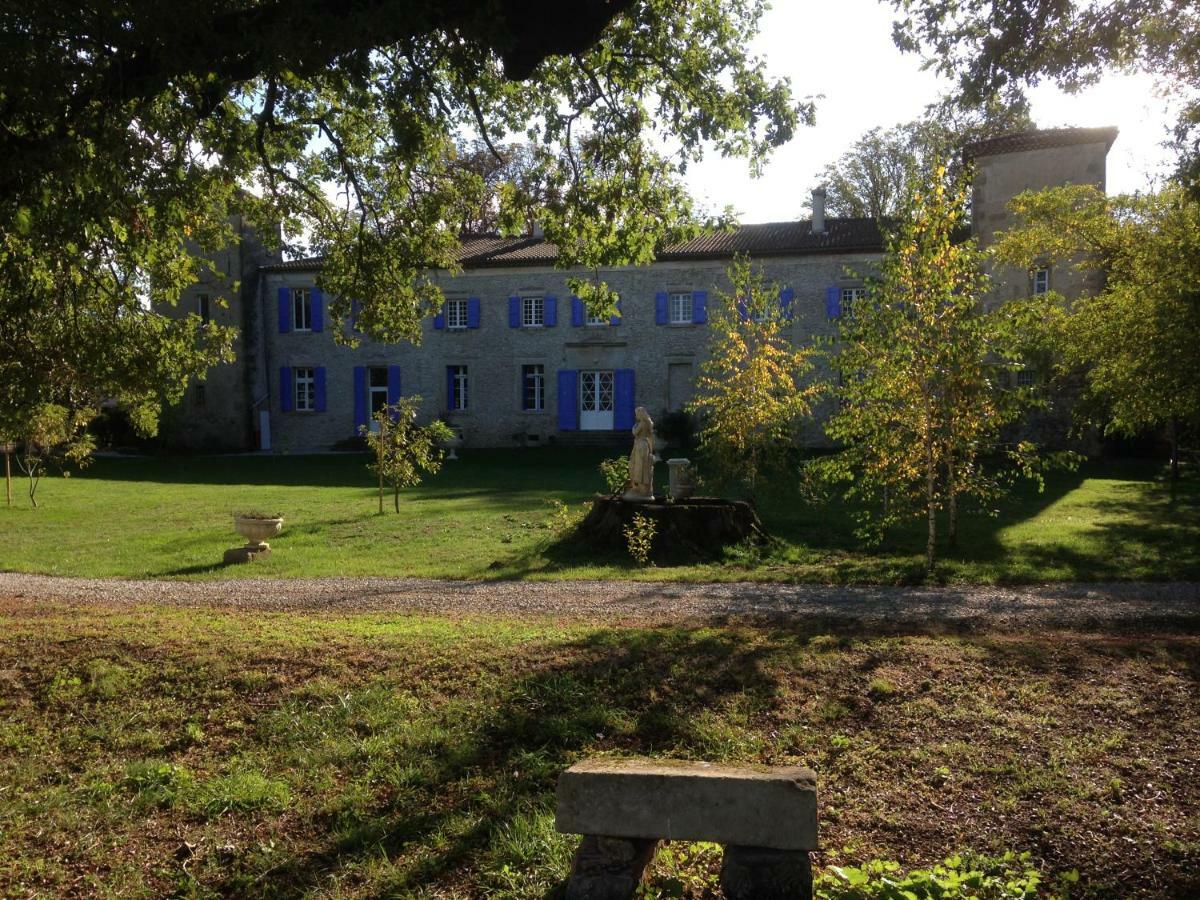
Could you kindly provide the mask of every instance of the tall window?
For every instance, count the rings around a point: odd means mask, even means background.
[[[377,366],[368,368],[368,407],[370,419],[368,425],[372,432],[377,431],[379,426],[374,417],[378,412],[386,407],[388,402],[388,371],[386,367]]]
[[[522,327],[539,327],[544,325],[544,302],[542,297],[522,297]]]
[[[450,396],[448,400],[448,408],[452,410],[466,410],[468,406],[468,370],[466,365],[449,366],[449,378]]]
[[[445,303],[446,327],[451,330],[461,330],[468,328],[468,303],[466,299],[449,299]]]
[[[294,372],[294,384],[295,398],[294,409],[299,412],[315,411],[315,376],[313,367],[295,367]]]
[[[675,324],[691,323],[693,319],[693,300],[691,292],[673,292],[669,296],[670,323]]]
[[[522,409],[528,411],[544,411],[544,393],[545,379],[544,366],[539,364],[522,365],[522,380],[523,392]]]
[[[311,290],[307,288],[293,288],[292,295],[293,331],[312,331],[312,299]]]
[[[197,314],[204,324],[208,324],[211,320],[211,295],[207,293],[201,293],[196,296]]]
[[[841,302],[843,310],[847,309],[852,303],[865,298],[867,291],[865,287],[859,286],[854,287],[845,287],[841,289]]]
[[[1049,267],[1038,267],[1033,274],[1033,295],[1043,295],[1049,291]]]

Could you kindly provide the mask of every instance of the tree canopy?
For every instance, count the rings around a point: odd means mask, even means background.
[[[539,215],[564,265],[602,266],[648,262],[658,246],[695,232],[699,221],[678,176],[707,151],[746,157],[755,167],[813,113],[746,51],[765,4],[760,0],[581,0],[568,10],[541,0],[292,0],[282,3],[265,0],[132,0],[86,7],[60,0],[0,6],[0,354],[0,383],[21,388],[0,394],[0,418],[37,401],[81,409],[115,397],[139,412],[138,421],[149,429],[161,404],[178,398],[188,379],[229,356],[232,335],[224,328],[161,316],[158,305],[174,302],[206,263],[193,252],[217,249],[233,236],[225,218],[236,209],[267,233],[279,222],[297,248],[326,255],[321,281],[337,317],[359,300],[358,329],[385,342],[419,339],[421,319],[442,302],[428,269],[454,269],[463,210],[482,198],[481,176],[459,163],[461,142],[476,139],[491,151],[515,136],[527,142],[546,191]]]
[[[1164,89],[1182,100],[1181,114],[1174,131],[1180,158],[1179,173],[1195,194],[1200,188],[1200,11],[1192,0],[923,0],[890,0],[899,17],[894,24],[894,40],[902,50],[922,52],[931,68],[958,79],[962,100],[968,107],[998,94],[1011,96],[1045,79],[1071,91],[1095,82],[1106,69],[1142,70],[1159,76]]]

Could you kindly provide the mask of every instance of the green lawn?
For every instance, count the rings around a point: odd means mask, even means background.
[[[559,771],[584,755],[611,754],[812,766],[818,774],[822,850],[815,855],[819,877],[879,857],[921,867],[954,853],[1027,853],[1052,887],[1062,875],[1079,874],[1072,898],[1200,897],[1200,777],[1195,750],[1200,733],[1200,639],[1188,634],[995,634],[812,625],[628,628],[369,614],[279,614],[157,607],[74,606],[0,598],[0,896],[272,896],[468,898],[547,898],[565,878],[575,840],[553,832],[553,788]],[[719,853],[713,846],[672,844],[653,863],[648,897],[713,897]]]
[[[846,508],[805,503],[794,484],[776,481],[761,500],[762,519],[780,543],[764,555],[733,554],[722,564],[638,569],[623,555],[604,557],[558,538],[550,500],[563,501],[575,516],[602,485],[596,452],[545,449],[523,451],[469,451],[419,488],[403,494],[400,514],[377,515],[373,485],[362,456],[205,457],[101,459],[83,473],[43,481],[40,510],[29,509],[19,493],[13,509],[0,508],[0,569],[85,576],[224,577],[349,575],[413,575],[458,578],[561,578],[606,577],[700,580],[752,579],[830,582],[909,582],[921,578],[923,538],[918,525],[872,550],[857,542]],[[1106,462],[1051,476],[1043,494],[1025,485],[1004,505],[1000,517],[964,513],[958,553],[947,553],[936,578],[956,582],[1200,578],[1200,481],[1187,479],[1173,497],[1156,463]],[[229,513],[237,508],[284,512],[287,524],[269,560],[248,566],[220,567],[223,550],[236,544]]]

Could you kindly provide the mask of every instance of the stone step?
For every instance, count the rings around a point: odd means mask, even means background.
[[[558,832],[626,838],[707,841],[728,845],[791,851],[817,849],[816,778],[812,770],[800,767],[734,767],[715,764],[644,759],[595,759],[577,763],[564,772],[558,780],[556,826]]]

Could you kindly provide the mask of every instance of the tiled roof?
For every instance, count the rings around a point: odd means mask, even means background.
[[[1109,149],[1119,133],[1118,129],[1112,126],[1093,128],[1061,128],[1034,130],[991,138],[966,145],[963,151],[965,157],[970,159],[982,156],[988,156],[1039,149],[1046,149],[1104,142]]]
[[[850,252],[880,252],[883,248],[883,238],[877,221],[864,218],[827,218],[825,231],[813,234],[810,221],[798,221],[742,225],[728,232],[713,232],[666,248],[657,258],[661,261],[678,261],[731,258],[736,254],[746,254],[753,257]],[[557,255],[557,247],[543,238],[531,237],[502,237],[494,235],[473,235],[462,238],[459,262],[465,269],[522,266],[553,265]],[[262,267],[266,272],[316,271],[324,261],[319,257],[287,261]]]

